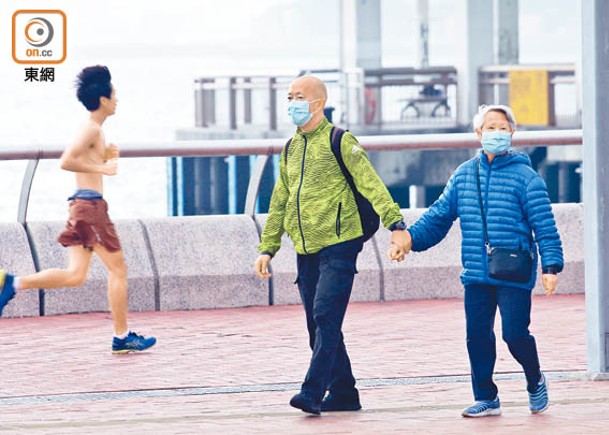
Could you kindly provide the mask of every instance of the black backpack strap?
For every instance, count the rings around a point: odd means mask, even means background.
[[[343,159],[341,149],[341,142],[345,131],[334,126],[330,134],[332,151],[351,190],[355,199],[362,226],[363,236],[364,241],[369,240],[379,228],[380,220],[378,215],[369,201],[360,193],[355,185],[352,175],[347,168]]]
[[[332,151],[338,163],[341,170],[351,189],[356,196],[358,192],[354,183],[352,176],[345,165],[342,155],[341,148],[342,137],[346,131],[337,127],[332,127],[332,130],[330,134]]]
[[[284,161],[287,166],[287,162],[289,147],[291,143],[293,138],[289,138],[286,143],[284,147]]]

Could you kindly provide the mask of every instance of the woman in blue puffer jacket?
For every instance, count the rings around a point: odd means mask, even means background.
[[[497,306],[501,312],[503,338],[514,358],[522,365],[526,378],[531,412],[537,414],[548,408],[547,380],[541,371],[534,337],[529,332],[532,290],[536,279],[537,247],[541,257],[542,283],[547,295],[553,294],[557,281],[556,275],[563,267],[562,249],[545,183],[533,168],[528,155],[509,149],[516,124],[512,110],[506,106],[481,106],[473,121],[474,129],[483,148],[476,157],[460,165],[449,180],[441,196],[415,224],[409,228],[412,251],[423,251],[437,244],[445,237],[455,220],[459,217],[462,234],[462,257],[463,269],[461,279],[465,289],[464,301],[466,316],[467,346],[470,362],[473,390],[476,402],[461,413],[468,418],[501,414],[497,387],[492,379],[496,356],[494,322]],[[490,278],[488,256],[491,248],[507,248],[517,251],[528,251],[533,259],[531,275],[519,279],[512,275],[498,279]],[[404,258],[397,258],[391,251],[389,257],[399,261]]]

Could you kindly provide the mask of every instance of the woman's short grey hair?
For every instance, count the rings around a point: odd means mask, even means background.
[[[478,112],[473,118],[472,122],[474,130],[481,129],[484,123],[485,118],[486,114],[490,111],[497,111],[501,112],[505,114],[512,129],[515,130],[516,128],[516,122],[515,117],[511,108],[507,106],[503,105],[480,105],[478,111]]]

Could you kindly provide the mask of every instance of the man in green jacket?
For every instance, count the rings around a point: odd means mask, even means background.
[[[272,195],[267,222],[261,237],[260,253],[254,269],[261,278],[270,278],[268,267],[271,259],[280,248],[282,233],[287,232],[293,242],[297,253],[298,287],[305,310],[311,348],[313,352],[308,371],[300,393],[291,398],[290,405],[309,413],[318,414],[322,411],[355,411],[361,409],[359,398],[341,330],[352,288],[358,254],[363,248],[364,234],[354,194],[347,181],[332,150],[330,134],[333,126],[324,116],[323,111],[327,98],[326,87],[322,81],[312,76],[303,76],[293,81],[288,92],[288,113],[297,130],[289,146],[281,154],[279,176]],[[392,249],[399,252],[406,243],[406,227],[398,205],[394,201],[354,136],[347,132],[342,137],[340,153],[357,189],[372,205],[385,227],[392,230]],[[396,251],[396,257],[405,255]]]

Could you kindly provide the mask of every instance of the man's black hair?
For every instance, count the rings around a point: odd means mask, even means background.
[[[100,106],[100,97],[111,98],[112,89],[111,80],[111,74],[106,66],[96,65],[97,66],[86,67],[78,74],[76,84],[78,100],[90,111],[96,111]]]

